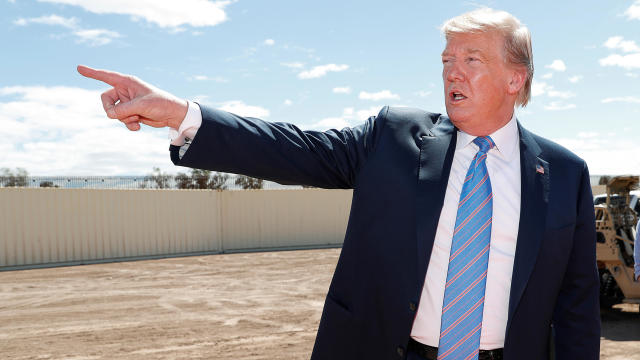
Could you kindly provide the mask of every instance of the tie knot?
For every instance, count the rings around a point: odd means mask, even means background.
[[[492,148],[496,145],[495,144],[492,139],[488,136],[479,136],[481,137],[476,137],[473,141],[479,148],[480,153],[481,152],[486,153]]]

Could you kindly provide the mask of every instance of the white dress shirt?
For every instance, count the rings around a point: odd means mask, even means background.
[[[519,138],[515,115],[505,126],[490,135],[496,145],[488,152],[486,162],[493,193],[493,209],[490,248],[480,344],[480,349],[488,350],[504,347],[504,342],[508,313],[509,296],[520,214],[520,202],[521,188]],[[418,309],[410,336],[417,341],[438,348],[441,322],[441,316],[450,250],[461,190],[469,166],[479,147],[473,143],[474,136],[458,130],[456,147],[444,200]]]
[[[519,138],[515,116],[505,126],[490,135],[496,146],[488,152],[486,163],[491,182],[493,195],[493,213],[490,249],[481,335],[480,349],[488,349],[503,348],[506,328],[511,280],[519,225],[521,188]],[[416,341],[435,347],[439,345],[441,315],[453,229],[455,225],[458,204],[463,182],[470,164],[479,147],[473,143],[474,136],[458,131],[456,147],[443,205],[421,298],[411,334]],[[171,145],[181,146],[180,159],[188,147],[189,143],[195,136],[202,122],[200,106],[190,101],[187,114],[179,129],[170,128]]]
[[[185,145],[186,140],[188,139],[192,140],[195,136],[202,122],[201,110],[198,104],[188,100],[188,111],[178,130],[169,126],[169,137],[172,145],[181,146]]]

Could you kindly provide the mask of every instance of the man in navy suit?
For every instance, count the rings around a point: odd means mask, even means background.
[[[442,54],[444,91],[448,116],[415,109],[386,107],[358,127],[323,132],[302,131],[293,125],[243,117],[176,98],[137,79],[102,70],[79,67],[80,73],[114,86],[101,97],[108,116],[122,121],[131,130],[138,130],[141,124],[172,128],[171,158],[176,165],[246,174],[283,183],[305,184],[327,188],[354,188],[352,207],[343,247],[325,303],[311,359],[547,359],[552,351],[558,359],[598,359],[600,328],[598,297],[599,282],[596,268],[594,215],[588,171],[584,161],[565,149],[524,129],[514,116],[514,106],[525,106],[530,98],[533,65],[529,30],[510,14],[482,8],[446,21],[442,28],[448,43]],[[458,253],[468,254],[459,271],[452,272]],[[461,210],[478,194],[480,188],[485,195],[465,213]],[[468,277],[471,267],[481,276]],[[459,312],[447,319],[450,308]],[[486,244],[476,245],[480,236]],[[465,303],[472,292],[476,298]],[[483,221],[474,220],[483,213]]]

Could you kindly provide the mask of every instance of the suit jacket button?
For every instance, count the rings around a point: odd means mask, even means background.
[[[404,349],[400,346],[398,346],[396,350],[397,350],[397,354],[401,357],[405,356],[404,355]]]
[[[417,308],[416,304],[414,302],[410,302],[409,305],[409,310],[413,312],[415,312]]]

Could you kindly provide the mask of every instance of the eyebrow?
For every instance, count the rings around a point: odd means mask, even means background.
[[[484,54],[482,50],[475,48],[469,48],[465,49],[465,54],[479,54],[483,55]],[[442,52],[441,57],[445,56],[449,56],[446,50]]]

